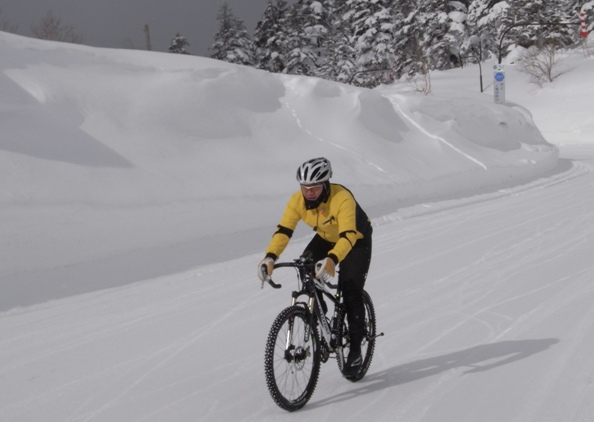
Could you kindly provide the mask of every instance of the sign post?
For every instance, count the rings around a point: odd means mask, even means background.
[[[494,100],[496,104],[505,104],[505,65],[501,64],[496,64],[498,65],[494,65]]]

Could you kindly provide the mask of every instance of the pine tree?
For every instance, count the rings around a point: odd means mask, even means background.
[[[430,69],[435,69],[444,70],[452,68],[456,62],[459,62],[461,41],[458,45],[452,45],[456,38],[451,32],[451,23],[448,7],[449,2],[441,0],[420,0],[419,9],[417,16],[417,20],[420,24],[421,31],[420,36],[420,44],[422,50],[429,61]]]
[[[212,58],[236,64],[245,65],[254,65],[254,56],[255,48],[253,42],[247,32],[243,21],[235,17],[232,10],[225,1],[219,11],[217,18],[220,27],[214,37],[215,41],[213,45],[210,49]]]
[[[280,73],[284,71],[287,63],[287,32],[288,28],[287,21],[287,16],[288,8],[286,0],[269,0],[261,20],[257,24],[254,34],[254,42],[256,49],[256,66],[261,69],[267,70],[274,73]]]
[[[422,40],[424,28],[420,16],[417,0],[396,0],[392,6],[392,15],[395,23],[393,44],[392,49],[395,55],[395,61],[392,67],[392,71],[395,78],[399,79],[404,76],[410,77],[423,72],[425,67],[428,63],[425,53],[422,47]]]
[[[482,61],[486,60],[493,55],[497,58],[498,50],[498,26],[499,24],[496,13],[492,13],[491,0],[473,0],[468,7],[466,26],[468,32],[462,47],[462,54],[466,56],[471,55]]]
[[[515,20],[519,25],[510,32],[510,38],[518,45],[527,48],[535,45],[540,48],[546,43],[563,43],[561,33],[555,34],[555,28],[548,24],[561,22],[560,7],[561,6],[557,0],[516,0],[511,2],[511,10],[514,15]],[[528,25],[533,23],[538,25]]]
[[[580,12],[584,12],[586,15],[587,21],[590,22],[591,28],[594,27],[594,1],[578,0],[564,0],[561,10],[565,22],[575,22],[577,28],[580,24],[579,18]],[[580,40],[580,31],[573,28],[572,39],[574,43]]]
[[[294,74],[315,75],[322,61],[322,46],[328,34],[329,26],[329,12],[326,7],[326,1],[310,0],[298,0],[288,11],[287,21],[288,25],[287,48],[287,64],[285,69],[285,73]]]
[[[468,5],[462,2],[456,1],[449,1],[447,5],[448,23],[448,27],[446,35],[449,57],[449,61],[448,66],[462,66],[466,57],[468,52],[464,50],[465,42],[469,37],[469,29],[467,25],[468,11]]]
[[[186,38],[177,33],[173,39],[172,38],[171,43],[169,49],[168,48],[169,52],[179,54],[190,54],[185,49],[186,47],[190,45]]]
[[[569,46],[579,39],[573,35],[580,31],[575,30],[579,21],[579,15],[576,13],[574,14],[569,6],[570,1],[564,0],[551,0],[544,3],[543,20],[547,23],[557,23],[560,25],[551,25],[546,27],[546,31],[542,39],[547,43],[551,43],[560,47]],[[575,22],[576,26],[566,24]]]
[[[430,69],[446,69],[462,65],[466,60],[483,61],[493,56],[503,58],[511,48],[517,45],[526,47],[551,43],[566,46],[579,41],[577,34],[577,14],[584,0],[296,0],[294,7],[288,8],[286,0],[270,0],[253,38],[257,47],[257,66],[275,72],[310,75],[368,87],[377,86],[388,75],[398,78],[419,74],[427,75]]]
[[[317,71],[317,76],[327,79],[345,83],[349,83],[357,72],[356,63],[356,53],[353,42],[352,30],[349,20],[344,18],[347,9],[346,0],[331,0],[326,2],[328,29],[326,35],[323,39],[321,47],[322,52],[321,63]]]
[[[514,43],[511,32],[516,30],[516,26],[517,22],[513,10],[510,5],[510,2],[503,0],[474,0],[470,7],[468,20],[470,27],[470,22],[474,22],[478,25],[472,29],[477,31],[485,47],[497,57],[502,57],[506,55],[508,50]]]
[[[351,23],[356,60],[357,72],[353,82],[361,86],[373,87],[382,82],[390,71],[394,62],[394,58],[391,48],[393,38],[394,24],[387,0],[346,0],[347,9],[343,19]]]

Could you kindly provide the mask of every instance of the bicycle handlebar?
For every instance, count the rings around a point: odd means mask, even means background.
[[[293,262],[285,262],[275,263],[274,268],[287,267],[302,268],[300,267],[312,266],[313,269],[313,263],[307,261],[303,262],[301,260],[297,260]]]
[[[300,258],[290,262],[285,262],[275,263],[274,269],[283,267],[302,268],[310,267],[311,270],[313,270],[314,263],[309,260]],[[281,289],[282,285],[274,282],[271,277],[272,276],[267,276],[263,282],[261,288],[265,287],[264,286],[265,281],[272,287],[276,289]],[[324,281],[324,283],[331,288],[335,289],[339,288],[337,284],[335,285],[328,282]]]
[[[280,284],[278,284],[274,282],[270,276],[267,276],[263,282],[262,280],[262,284],[261,288],[263,289],[265,281],[266,282],[272,287],[276,289],[279,289],[283,286]]]
[[[300,260],[297,260],[293,262],[286,262],[276,263],[273,268],[276,269],[276,268],[285,267],[292,267],[296,268],[303,267],[305,263]],[[276,289],[280,289],[283,285],[276,283],[272,280],[271,276],[266,276],[265,280],[262,281],[262,285],[261,288],[265,287],[264,286],[265,281],[266,282],[272,287]],[[262,264],[262,268],[266,267]]]

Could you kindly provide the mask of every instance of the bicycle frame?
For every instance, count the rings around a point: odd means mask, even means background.
[[[305,280],[302,279],[302,289],[299,291],[293,291],[292,296],[291,305],[297,305],[299,296],[308,296],[307,306],[310,315],[318,321],[321,328],[321,333],[329,346],[332,341],[332,331],[325,316],[319,294],[324,294],[334,305],[335,309],[340,306],[340,294],[338,291],[335,295],[328,291],[325,283],[317,280],[310,273],[306,272],[304,274]],[[314,327],[314,320],[310,326]]]
[[[344,311],[341,299],[342,296],[338,285],[333,285],[316,279],[313,274],[315,264],[311,260],[300,258],[291,263],[276,263],[274,268],[287,267],[291,267],[296,269],[301,289],[297,291],[292,292],[291,306],[295,306],[300,305],[306,308],[311,319],[310,326],[315,327],[315,320],[317,320],[321,328],[320,333],[328,346],[330,352],[336,352],[339,344],[336,340],[342,332],[342,316]],[[326,296],[334,305],[334,321],[335,327],[330,327],[324,313],[319,294]],[[273,282],[270,277],[265,281],[275,288],[281,288],[282,286]],[[308,296],[307,302],[299,302],[300,296]],[[336,289],[336,293],[331,292],[329,288]]]

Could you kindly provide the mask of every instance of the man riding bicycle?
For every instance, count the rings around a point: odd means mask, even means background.
[[[342,292],[347,313],[350,341],[350,352],[343,370],[343,376],[351,377],[357,374],[362,365],[361,345],[365,332],[365,311],[363,299],[363,291],[371,260],[372,246],[372,227],[369,219],[350,191],[342,185],[330,183],[332,174],[331,163],[325,158],[321,157],[306,161],[297,170],[297,179],[302,189],[291,196],[278,226],[265,253],[265,257],[258,265],[258,277],[263,281],[272,274],[274,264],[286,247],[299,221],[302,220],[317,232],[305,249],[303,255],[309,254],[317,263],[316,279],[326,280],[336,275],[335,266],[341,264],[338,280]]]

